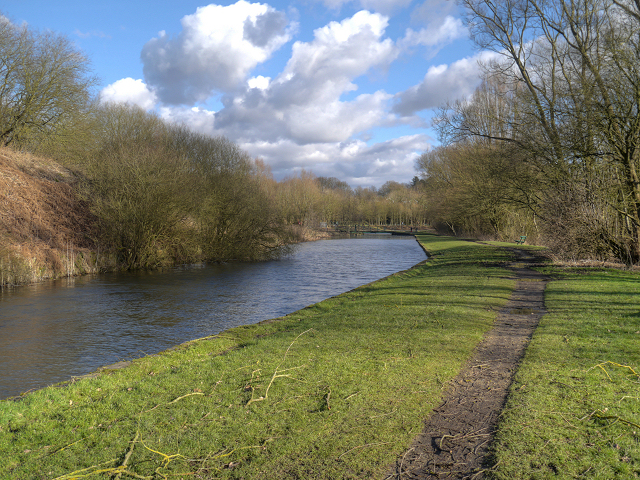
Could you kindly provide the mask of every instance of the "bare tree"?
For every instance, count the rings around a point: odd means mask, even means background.
[[[618,230],[608,232],[607,239],[614,251],[625,253],[630,261],[640,261],[640,5],[637,0],[463,0],[472,37],[478,46],[496,52],[500,60],[485,66],[486,79],[499,78],[504,91],[492,90],[491,95],[505,102],[508,108],[490,108],[494,120],[499,118],[498,129],[488,129],[486,120],[487,104],[479,101],[478,95],[470,102],[458,102],[442,117],[450,132],[512,143],[529,153],[529,161],[535,162],[555,189],[555,193],[572,190],[558,187],[579,182],[588,191],[598,175],[604,174],[616,179],[601,199],[611,215],[618,216],[619,222],[605,222]],[[585,197],[570,195],[567,200]]]
[[[6,146],[11,144],[32,142],[36,140],[71,132],[73,124],[82,123],[84,114],[89,104],[90,89],[95,83],[95,79],[89,75],[89,61],[66,37],[49,32],[39,33],[29,30],[27,26],[16,26],[0,15],[0,143]]]

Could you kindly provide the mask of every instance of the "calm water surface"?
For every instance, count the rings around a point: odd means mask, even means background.
[[[301,244],[293,255],[282,260],[250,264],[231,264],[184,268],[161,272],[126,274],[109,274],[74,278],[2,291],[0,295],[0,399],[91,372],[104,365],[161,351],[188,340],[214,334],[229,328],[285,315],[322,300],[410,267],[427,258],[413,237],[376,236],[371,238],[328,240]]]

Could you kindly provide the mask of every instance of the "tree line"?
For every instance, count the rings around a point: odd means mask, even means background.
[[[640,0],[518,0],[514,1],[462,0],[471,37],[478,47],[495,53],[494,60],[483,65],[483,83],[470,98],[451,102],[437,112],[435,124],[444,145],[420,157],[418,168],[424,181],[430,219],[453,231],[510,238],[527,233],[565,256],[618,259],[632,265],[640,260]]]
[[[201,261],[264,260],[284,255],[299,240],[304,229],[339,223],[407,224],[423,221],[419,192],[410,185],[390,182],[379,188],[352,188],[337,178],[317,177],[305,171],[277,182],[263,161],[253,158],[228,139],[197,133],[184,125],[168,123],[156,114],[130,105],[101,103],[92,90],[98,83],[92,75],[88,60],[66,37],[49,32],[41,33],[23,25],[18,27],[0,15],[0,143],[7,147],[31,152],[54,159],[77,173],[76,191],[89,205],[94,218],[92,231],[84,233],[93,240],[103,265],[113,268],[135,269]]]

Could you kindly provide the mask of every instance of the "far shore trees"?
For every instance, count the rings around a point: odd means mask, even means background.
[[[260,171],[245,152],[226,138],[211,137],[193,132],[184,126],[168,124],[155,115],[131,106],[114,104],[99,106],[99,121],[92,144],[93,152],[80,167],[86,176],[83,191],[98,219],[98,240],[106,249],[116,253],[119,263],[125,268],[147,268],[170,264],[200,261],[261,260],[278,256],[291,241],[291,236],[271,199]]]

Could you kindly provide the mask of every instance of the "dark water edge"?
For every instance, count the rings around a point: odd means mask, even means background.
[[[411,267],[427,257],[414,237],[367,236],[358,238],[317,241],[301,244],[293,255],[280,260],[253,264],[231,264],[184,267],[157,272],[116,273],[66,279],[1,291],[0,296],[0,374],[0,399],[87,374],[104,365],[156,353],[193,339],[215,334],[230,328],[286,315],[307,306]]]

